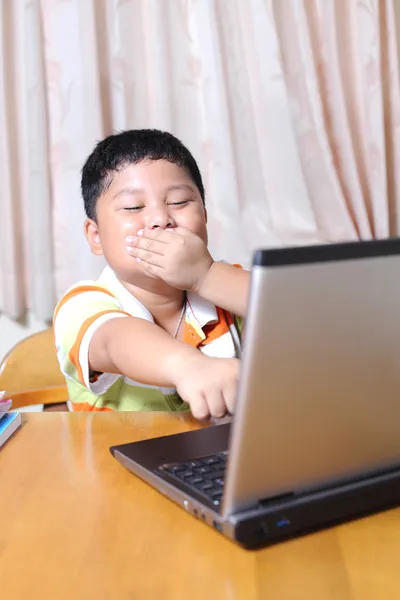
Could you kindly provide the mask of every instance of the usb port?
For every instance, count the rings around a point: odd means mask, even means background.
[[[215,520],[214,519],[213,524],[214,528],[220,532],[222,532],[222,525]]]

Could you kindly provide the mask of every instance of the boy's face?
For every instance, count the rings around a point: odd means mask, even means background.
[[[107,262],[121,280],[140,286],[151,277],[143,272],[139,264],[126,251],[126,236],[136,235],[138,230],[146,228],[160,228],[165,229],[179,227],[187,228],[197,235],[207,244],[206,213],[199,190],[185,170],[173,163],[164,160],[148,161],[129,166],[114,174],[110,186],[98,199],[96,207],[97,223],[89,219],[85,220],[85,233],[93,253],[97,255],[104,255]]]

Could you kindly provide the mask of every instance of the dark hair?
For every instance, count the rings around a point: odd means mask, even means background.
[[[84,202],[85,211],[88,218],[96,220],[96,204],[98,199],[111,183],[113,173],[122,169],[131,164],[135,164],[145,160],[167,160],[185,169],[197,187],[204,203],[205,199],[205,193],[201,175],[197,163],[187,148],[175,137],[169,133],[154,129],[139,129],[135,130],[128,130],[109,136],[97,144],[82,168],[81,189]]]

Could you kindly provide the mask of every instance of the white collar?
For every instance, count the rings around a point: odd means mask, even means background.
[[[202,329],[206,325],[212,323],[216,323],[218,320],[218,316],[217,311],[215,305],[208,301],[203,298],[197,294],[192,292],[188,292],[187,295],[188,304],[192,311],[193,315]]]
[[[111,268],[107,265],[98,279],[100,284],[103,284],[110,289],[120,301],[124,309],[131,314],[149,321],[154,322],[153,317],[146,307],[129,292],[121,283]],[[197,294],[189,291],[187,294],[188,303],[193,315],[201,328],[208,324],[218,322],[218,315],[215,305],[201,297]]]

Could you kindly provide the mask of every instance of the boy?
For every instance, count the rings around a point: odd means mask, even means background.
[[[170,134],[156,130],[132,130],[113,135],[98,143],[82,169],[82,191],[87,218],[83,230],[94,255],[104,255],[108,265],[97,282],[83,282],[69,290],[56,307],[54,326],[59,362],[66,378],[73,410],[182,410],[190,408],[196,418],[220,417],[233,412],[239,368],[241,318],[245,315],[250,273],[230,265],[214,262],[207,248],[206,214],[202,178],[195,160],[184,145]]]

